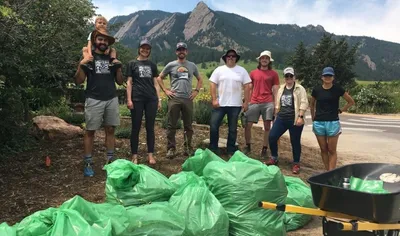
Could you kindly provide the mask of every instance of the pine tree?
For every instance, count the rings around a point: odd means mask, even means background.
[[[302,85],[309,91],[318,84],[321,84],[321,73],[323,68],[329,66],[334,68],[335,72],[335,83],[342,85],[345,89],[349,89],[355,86],[355,79],[356,75],[353,70],[356,60],[356,55],[358,44],[356,44],[351,49],[344,38],[336,42],[330,35],[324,35],[316,46],[314,46],[311,50],[307,50],[302,42],[299,43],[294,54],[289,58],[288,63],[294,67],[297,80],[301,81]]]

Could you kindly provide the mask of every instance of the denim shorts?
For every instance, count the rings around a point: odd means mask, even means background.
[[[318,136],[324,136],[333,137],[337,135],[342,133],[340,121],[338,120],[334,121],[313,121],[313,132]]]

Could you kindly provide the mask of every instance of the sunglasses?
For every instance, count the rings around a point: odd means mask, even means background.
[[[293,78],[295,76],[291,74],[287,74],[283,77],[288,78]]]

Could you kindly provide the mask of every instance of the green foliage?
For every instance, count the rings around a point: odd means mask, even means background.
[[[43,107],[37,111],[32,112],[33,116],[38,116],[42,115],[47,116],[54,116],[58,117],[62,119],[68,123],[75,125],[80,125],[85,122],[85,117],[83,113],[74,113],[72,108],[69,105],[65,97],[63,97],[59,99],[59,100],[51,102],[48,106]]]
[[[387,113],[400,112],[400,99],[398,99],[400,90],[400,83],[396,82],[388,83],[376,82],[375,84],[371,84],[363,86],[358,86],[357,89],[358,90],[353,97],[355,101],[355,106],[349,111],[359,113],[374,113],[378,114]]]
[[[129,127],[117,127],[115,132],[115,136],[116,138],[129,139],[131,138],[131,128]]]
[[[131,114],[131,113],[127,106],[124,104],[125,105],[121,105],[119,106],[120,116],[129,116],[130,118]]]
[[[0,88],[0,155],[0,159],[10,154],[10,152],[16,152],[25,150],[29,148],[33,142],[29,135],[29,128],[32,124],[29,122],[23,122],[27,114],[24,113],[24,106],[27,104],[24,104],[22,99],[21,92],[17,90],[9,90],[2,88]]]
[[[5,143],[8,148],[19,151],[25,144],[24,140],[28,138],[27,131],[30,124],[30,119],[29,115],[31,110],[39,110],[47,106],[53,101],[57,101],[61,96],[56,90],[62,90],[73,76],[77,67],[77,62],[81,56],[81,48],[87,44],[86,40],[90,31],[88,22],[94,16],[94,5],[88,0],[40,0],[34,1],[26,0],[0,2],[0,26],[5,30],[0,30],[0,76],[1,80],[0,103],[0,110],[2,114],[0,120],[2,127],[0,135],[1,143]]]
[[[311,91],[314,86],[321,83],[321,72],[324,67],[330,66],[334,68],[335,72],[335,83],[337,83],[346,89],[350,89],[356,85],[355,80],[356,75],[353,70],[356,58],[355,56],[357,48],[357,44],[351,48],[344,38],[336,42],[331,36],[324,35],[318,44],[310,50],[307,51],[303,43],[301,42],[296,49],[295,53],[289,60],[289,64],[294,67],[296,74],[298,74],[297,78],[307,90]]]
[[[208,125],[210,124],[212,109],[212,105],[210,101],[204,101],[198,100],[200,101],[196,101],[194,105],[194,119],[197,124],[204,124]]]
[[[202,62],[201,67],[203,69],[207,69],[208,68],[205,62]]]

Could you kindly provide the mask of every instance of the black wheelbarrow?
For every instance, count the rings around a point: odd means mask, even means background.
[[[307,182],[310,184],[314,204],[317,208],[307,208],[290,205],[283,205],[266,202],[261,202],[260,206],[264,208],[295,213],[322,216],[323,231],[323,235],[343,236],[354,235],[361,236],[365,235],[394,236],[398,236],[400,228],[400,165],[376,163],[361,163],[348,165],[320,174],[310,177]],[[350,189],[348,181],[351,178],[357,178],[366,181],[371,181],[378,180],[383,181],[382,185],[384,192],[376,193]]]

